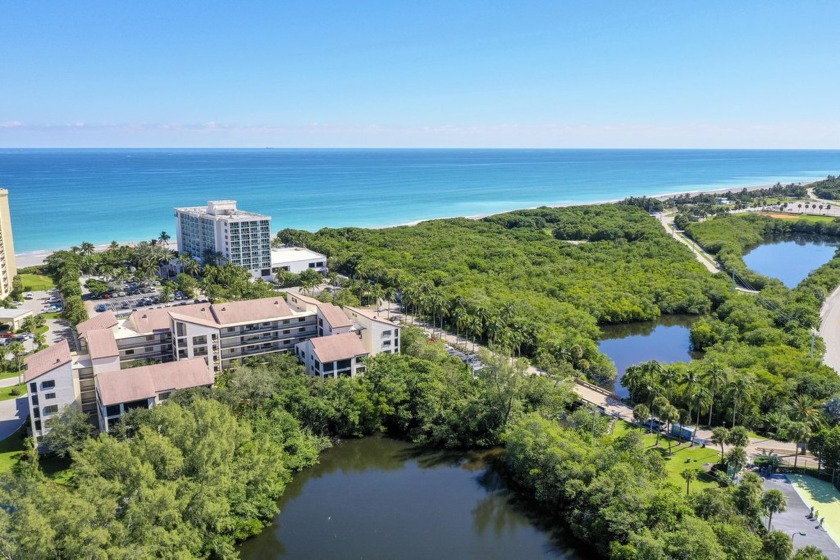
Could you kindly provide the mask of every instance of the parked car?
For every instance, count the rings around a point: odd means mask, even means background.
[[[25,294],[24,297],[27,300],[29,300],[33,299],[34,295],[30,292],[29,292]]]
[[[650,429],[658,431],[662,429],[665,423],[658,419],[653,417],[651,417],[642,425]]]
[[[107,306],[104,304],[100,304],[95,307],[95,311],[100,312],[104,312],[107,310]]]
[[[13,337],[14,336],[13,333],[6,331],[8,332],[4,332],[0,333],[0,338],[7,339],[9,339]]]

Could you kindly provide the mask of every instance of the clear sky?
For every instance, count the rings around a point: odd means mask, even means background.
[[[176,1],[109,2],[84,0],[28,1],[0,1],[0,147],[607,147],[840,148],[840,2],[671,0],[435,1],[407,2],[366,0]]]

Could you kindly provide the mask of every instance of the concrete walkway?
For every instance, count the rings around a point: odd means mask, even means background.
[[[0,440],[4,440],[11,435],[25,422],[28,417],[28,411],[27,398],[25,395],[14,399],[0,401]]]
[[[16,376],[4,379],[0,379],[0,388],[12,387],[18,384],[20,380],[20,376]]]
[[[820,312],[821,318],[819,333],[825,343],[826,350],[823,356],[823,362],[840,374],[840,287],[838,287],[824,302]]]
[[[764,481],[764,490],[777,489],[783,492],[787,499],[787,511],[773,514],[772,529],[782,531],[789,535],[796,533],[805,533],[805,536],[797,534],[793,537],[794,548],[798,549],[808,545],[817,546],[831,560],[840,560],[840,547],[832,540],[824,529],[820,529],[818,522],[808,518],[810,509],[801,498],[789,480],[783,475],[776,475]]]

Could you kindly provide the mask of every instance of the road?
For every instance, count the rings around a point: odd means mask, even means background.
[[[15,432],[26,420],[28,416],[28,411],[27,398],[25,395],[14,399],[0,401],[0,440],[4,440]]]
[[[821,309],[821,322],[819,332],[825,343],[826,349],[823,359],[824,363],[835,370],[836,372],[840,373],[840,286],[825,300]]]
[[[695,243],[689,239],[683,234],[675,229],[674,224],[675,215],[671,214],[661,213],[659,221],[665,229],[667,233],[683,244],[690,248],[698,261],[710,272],[714,274],[720,271],[714,258],[703,250]]]
[[[631,407],[617,399],[608,392],[589,384],[583,383],[575,383],[572,388],[581,399],[602,409],[606,414],[633,423],[633,412]],[[750,442],[746,449],[747,453],[752,456],[770,453],[779,455],[784,462],[793,464],[796,445],[791,442],[786,442],[764,438],[750,438]],[[432,330],[430,326],[418,318],[402,314],[392,308],[390,315],[401,319],[404,323],[413,324],[424,329],[424,331],[444,340],[450,345],[458,346],[467,351],[473,351],[473,344],[450,333],[441,333],[440,329]],[[696,438],[708,441],[712,436],[712,430],[698,428]],[[809,461],[814,459],[810,456],[800,456],[797,464],[802,465]],[[538,375],[542,373],[537,368],[530,366],[527,372]],[[475,344],[475,350],[482,349],[481,345]],[[386,318],[386,312],[382,311],[382,318]]]

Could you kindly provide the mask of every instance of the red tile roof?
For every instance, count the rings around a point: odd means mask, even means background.
[[[89,330],[86,334],[86,338],[89,352],[92,359],[119,356],[119,352],[114,335],[113,331],[109,330]]]
[[[293,312],[284,299],[279,295],[275,297],[215,304],[212,307],[216,319],[220,325],[232,325],[236,324],[270,320],[278,318],[292,316]]]
[[[95,378],[102,405],[111,405],[153,398],[160,392],[212,385],[215,377],[209,370],[203,358],[193,358],[191,359],[102,373]]]
[[[65,364],[71,361],[70,347],[65,339],[57,343],[26,358],[24,362],[26,369],[24,376],[24,382],[28,382]]]
[[[78,324],[76,328],[77,333],[82,337],[84,337],[86,332],[93,330],[109,329],[117,325],[118,321],[112,311],[110,310],[104,312]]]
[[[314,338],[310,339],[314,353],[320,362],[325,363],[348,359],[357,356],[363,356],[368,354],[360,338],[354,333],[345,333],[334,335]]]
[[[128,323],[131,329],[139,333],[150,333],[167,330],[171,329],[170,308],[161,308],[157,309],[139,310],[134,312],[129,316]]]
[[[354,322],[336,305],[329,303],[320,303],[318,307],[321,313],[333,329],[353,326]]]

